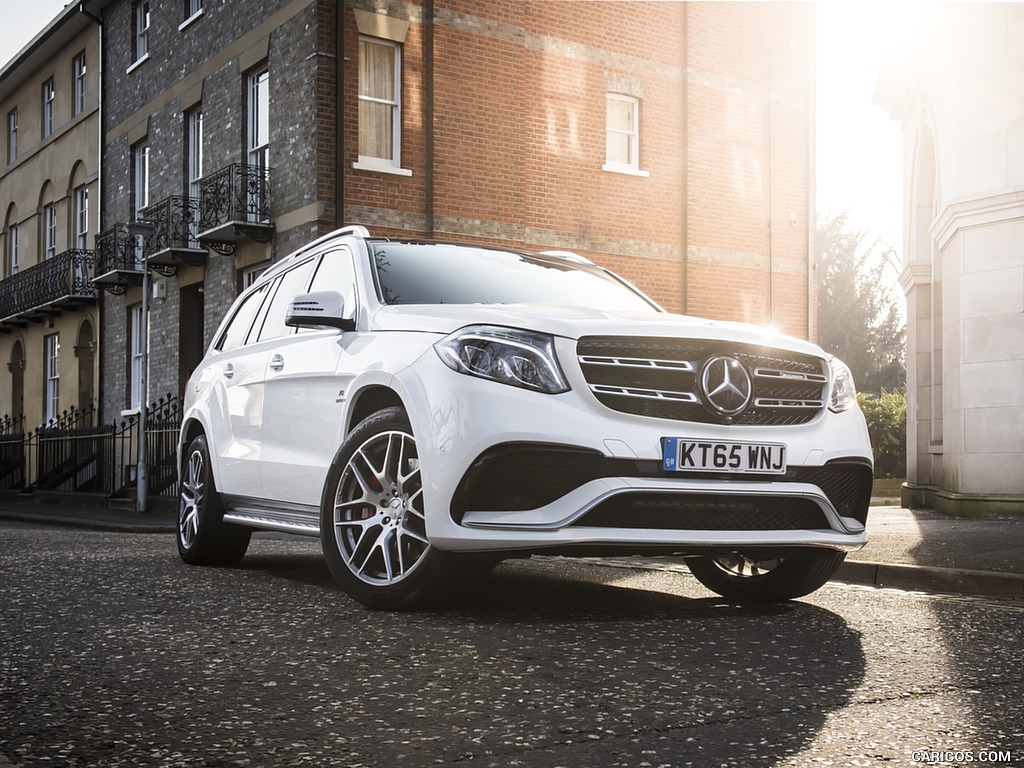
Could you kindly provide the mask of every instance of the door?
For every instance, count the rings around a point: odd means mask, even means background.
[[[345,349],[359,340],[355,332],[344,333],[336,329],[300,329],[277,337],[280,342],[270,351],[264,401],[264,426],[267,437],[261,461],[265,497],[318,507],[326,473],[337,449],[346,392],[355,372],[347,369],[348,354]],[[325,253],[317,263],[309,291],[336,290],[344,295],[347,311],[354,315],[352,256],[348,248],[338,248]],[[282,284],[264,326],[268,334],[283,334],[283,308],[278,315],[275,310],[291,301],[295,294],[305,290],[285,291]],[[272,317],[280,316],[280,326],[275,329],[271,324]],[[278,306],[278,297],[285,303]]]
[[[227,495],[259,495],[260,478],[258,461],[262,445],[263,380],[269,355],[268,346],[254,343],[255,329],[264,312],[269,286],[265,285],[248,295],[238,307],[231,321],[216,343],[217,354],[210,357],[203,375],[219,393],[209,401],[211,410],[220,409],[220,413],[211,413],[214,443],[212,447],[218,454],[217,463],[220,467],[219,490]]]

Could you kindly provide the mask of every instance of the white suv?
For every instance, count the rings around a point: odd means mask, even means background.
[[[330,572],[348,594],[371,607],[399,609],[436,603],[506,558],[541,553],[572,555],[680,555],[703,585],[732,600],[784,600],[807,594],[825,583],[849,551],[863,547],[872,475],[872,453],[849,370],[815,345],[759,328],[668,314],[623,280],[573,253],[534,254],[481,246],[372,238],[363,227],[347,227],[312,243],[273,266],[237,299],[188,385],[179,448],[180,488],[178,548],[186,563],[233,564],[243,556],[254,528],[319,536]]]

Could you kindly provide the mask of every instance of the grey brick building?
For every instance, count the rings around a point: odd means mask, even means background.
[[[301,0],[248,0],[241,2],[94,0],[85,9],[103,21],[102,223],[97,240],[96,282],[106,289],[102,302],[102,410],[106,419],[138,407],[142,397],[140,333],[142,294],[139,258],[145,253],[153,270],[149,303],[149,397],[179,396],[223,315],[248,276],[333,224],[333,201],[318,199],[317,169],[321,164],[317,119],[318,86],[336,81],[337,53],[319,48],[318,31],[334,23],[334,4]],[[145,238],[144,251],[127,231],[128,223],[141,220],[156,226]]]

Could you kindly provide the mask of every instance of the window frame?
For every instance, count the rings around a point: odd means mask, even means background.
[[[141,213],[149,204],[150,182],[150,149],[147,138],[131,147],[132,178],[131,179],[132,185],[131,189],[134,220],[141,219]]]
[[[360,82],[357,97],[359,116],[359,149],[358,158],[352,167],[359,170],[366,170],[411,176],[411,171],[401,167],[402,123],[402,80],[404,43],[398,41],[364,34],[359,36],[359,62]],[[394,62],[391,81],[393,92],[392,100],[362,94],[362,75],[364,67],[364,45],[377,45],[390,48],[394,51]],[[391,158],[386,158],[363,154],[361,150],[364,137],[362,113],[364,104],[383,104],[390,107],[391,147]]]
[[[9,276],[13,276],[18,273],[20,266],[20,224],[11,224],[8,228],[8,258]]]
[[[87,241],[89,228],[88,184],[83,184],[73,189],[73,206],[74,244],[76,249],[83,250],[87,249]]]
[[[7,131],[8,136],[7,157],[8,164],[12,164],[17,161],[18,153],[18,109],[15,107],[8,112]]]
[[[137,409],[141,408],[143,396],[143,362],[145,358],[145,351],[142,344],[143,335],[142,330],[145,319],[141,302],[127,307],[129,331],[127,340],[128,374],[128,404],[130,409]]]
[[[55,201],[44,205],[42,222],[43,228],[42,236],[43,248],[43,255],[45,261],[54,258],[57,252],[57,206]]]
[[[48,424],[52,423],[59,418],[60,386],[60,333],[52,333],[44,336],[44,374],[43,378],[44,388],[43,394],[44,422]]]
[[[205,10],[203,0],[184,0],[184,6],[183,6],[185,17],[178,28],[179,32],[183,30],[204,14]]]
[[[42,138],[46,139],[53,135],[55,128],[55,104],[56,94],[54,80],[51,76],[42,85],[41,126]]]
[[[605,160],[601,170],[612,172],[645,177],[649,176],[648,172],[640,169],[640,99],[624,93],[610,91],[605,93]],[[625,130],[611,124],[611,105],[615,102],[629,105],[632,130]],[[624,160],[612,157],[612,137],[626,137],[628,158]]]
[[[74,57],[72,64],[72,116],[75,117],[85,112],[86,106],[87,80],[87,65],[86,54],[85,51]]]
[[[149,42],[149,34],[151,27],[151,17],[150,0],[136,0],[132,7],[132,37],[133,63],[128,69],[129,73],[133,68],[149,58],[150,49]]]

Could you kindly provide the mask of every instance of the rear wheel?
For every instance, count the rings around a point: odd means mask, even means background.
[[[845,559],[845,553],[831,551],[820,555],[803,558],[785,557],[770,559],[757,559],[738,553],[687,558],[686,562],[691,572],[705,587],[728,599],[755,602],[779,602],[807,595],[825,584]]]
[[[178,554],[187,563],[199,565],[235,565],[242,559],[248,547],[252,531],[248,528],[223,522],[223,506],[215,486],[206,438],[199,434],[191,442],[184,456],[179,492],[179,507],[177,533]]]
[[[335,580],[351,597],[373,608],[395,610],[428,607],[450,596],[460,573],[459,562],[452,554],[437,550],[428,539],[423,497],[423,483],[415,439],[405,410],[393,406],[377,412],[359,424],[344,442],[328,475],[321,504],[321,542],[327,565]]]

